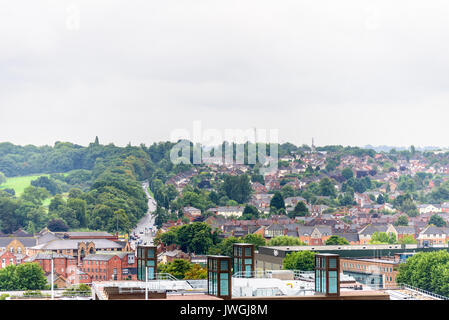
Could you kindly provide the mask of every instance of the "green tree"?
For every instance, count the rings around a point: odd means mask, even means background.
[[[44,200],[50,197],[50,194],[47,189],[39,187],[30,186],[26,188],[21,196],[21,199],[32,203],[36,205],[41,205]]]
[[[48,222],[48,229],[53,232],[64,232],[69,230],[69,226],[61,219],[53,219]]]
[[[399,265],[398,274],[396,278],[397,283],[402,283],[406,284],[441,295],[449,296],[449,253],[444,250],[442,250],[431,252],[420,252],[407,259],[406,263]]]
[[[400,239],[399,239],[398,243],[401,244],[417,244],[417,240],[415,239],[414,239],[413,235],[405,235]]]
[[[5,183],[7,179],[6,178],[6,177],[3,172],[0,172],[0,184],[1,184]]]
[[[289,217],[294,218],[292,217],[301,216],[307,216],[309,215],[309,211],[306,205],[303,201],[298,201],[298,202],[295,207],[294,210],[289,212]]]
[[[19,206],[18,202],[14,199],[9,198],[5,197],[0,197],[0,227],[2,232],[7,234],[11,233],[15,231],[22,226],[22,217],[15,213]]]
[[[345,239],[345,238],[337,236],[338,235],[333,235],[328,239],[326,240],[325,245],[346,245],[350,243]]]
[[[432,224],[438,227],[442,227],[446,226],[446,223],[442,217],[436,214],[435,214],[431,216],[429,220],[429,224]]]
[[[5,268],[0,269],[0,290],[6,291],[21,290],[19,291],[28,290],[42,290],[46,288],[47,280],[44,275],[44,272],[41,266],[37,263],[23,263],[17,266],[13,265],[10,265]]]
[[[270,202],[270,208],[273,208],[277,210],[280,209],[285,209],[285,203],[282,194],[278,191],[276,191]]]
[[[57,183],[52,179],[46,176],[41,176],[35,180],[31,181],[31,185],[37,187],[41,187],[47,189],[50,193],[52,195],[56,195],[56,194],[61,192],[61,189]]]
[[[228,198],[237,202],[238,203],[242,204],[248,201],[252,190],[249,177],[245,174],[236,176],[227,175],[225,176],[223,184],[221,185],[221,189]]]
[[[207,269],[202,267],[198,264],[193,264],[193,266],[189,270],[185,272],[184,279],[194,280],[199,279],[207,279]]]
[[[183,252],[192,252],[196,254],[206,254],[210,247],[214,245],[212,232],[210,226],[203,222],[194,222],[194,223],[182,226],[176,229],[178,244]]]
[[[286,255],[285,259],[283,261],[283,269],[290,270],[313,271],[314,267],[315,252],[307,251],[296,251],[298,252],[293,252]]]
[[[176,244],[178,241],[176,232],[172,230],[169,230],[161,235],[160,238],[161,244],[162,242],[165,246],[166,245]]]
[[[376,200],[377,204],[384,204],[385,202],[385,200],[382,194],[380,194],[377,198]]]
[[[83,228],[87,226],[87,221],[86,212],[87,204],[85,200],[74,198],[69,198],[67,201],[67,206],[72,209],[75,213],[76,220],[77,220],[79,224],[80,225],[78,226]]]
[[[131,224],[128,217],[123,209],[119,209],[114,212],[114,215],[115,219],[110,219],[108,224],[107,227],[107,231],[112,232],[127,233],[131,230]]]
[[[281,192],[282,195],[284,199],[287,198],[295,196],[295,191],[291,185],[286,185],[282,187]]]
[[[248,234],[243,238],[243,242],[246,243],[253,244],[255,248],[255,250],[258,250],[260,246],[264,246],[266,245],[266,241],[265,238],[260,235],[256,234]]]
[[[259,211],[256,207],[246,204],[244,210],[242,214],[242,218],[246,220],[251,220],[260,218],[259,217]]]
[[[395,244],[397,243],[396,236],[394,233],[390,233],[388,234],[384,232],[374,232],[372,236],[371,237],[370,244]]]
[[[300,239],[296,237],[286,236],[278,236],[269,240],[268,243],[269,246],[287,246],[302,245],[306,245]]]
[[[404,215],[401,215],[397,220],[395,223],[396,226],[408,226],[409,222],[408,217]]]
[[[340,195],[338,198],[340,205],[345,206],[352,206],[354,201],[354,195],[353,191],[351,187],[348,187],[346,192],[345,192],[343,197]]]
[[[210,248],[209,250],[209,254],[216,255],[232,256],[233,252],[233,245],[236,243],[240,243],[243,241],[239,238],[237,238],[233,236],[229,236],[221,241],[220,243],[215,246]]]
[[[158,265],[158,272],[163,273],[168,273],[172,275],[178,279],[184,279],[187,272],[191,270],[192,269],[192,265],[186,260],[182,259],[174,259],[173,262],[169,262],[165,264]]]
[[[343,169],[341,173],[342,175],[345,179],[346,180],[348,180],[354,177],[354,174],[352,169],[348,167],[347,167]]]
[[[329,196],[333,198],[335,198],[336,194],[335,186],[331,179],[328,178],[328,177],[324,177],[326,178],[321,179],[319,185],[320,191],[320,195],[323,196]]]

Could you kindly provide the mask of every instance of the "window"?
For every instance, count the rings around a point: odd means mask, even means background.
[[[220,295],[224,295],[225,296],[229,294],[228,278],[228,274],[226,273],[221,273],[219,274],[220,278]]]
[[[337,293],[337,271],[329,271],[329,293]]]

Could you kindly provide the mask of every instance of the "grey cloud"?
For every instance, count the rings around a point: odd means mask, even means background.
[[[180,1],[48,1],[32,2],[18,1],[6,3],[0,14],[0,114],[3,124],[0,128],[0,139],[19,143],[50,144],[57,140],[68,140],[87,145],[96,134],[105,142],[145,144],[169,139],[171,129],[192,127],[192,120],[202,120],[205,127],[228,128],[279,128],[281,140],[309,144],[312,136],[321,144],[447,145],[445,120],[448,116],[449,50],[447,43],[449,36],[449,4],[445,1],[389,1],[348,0],[338,1]],[[71,30],[66,24],[79,9],[79,30]]]

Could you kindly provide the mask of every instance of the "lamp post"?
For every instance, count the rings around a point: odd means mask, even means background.
[[[52,251],[51,258],[51,300],[54,300],[54,260],[53,253]]]
[[[145,286],[145,300],[148,300],[148,268],[146,265],[145,270],[145,283],[146,281]]]

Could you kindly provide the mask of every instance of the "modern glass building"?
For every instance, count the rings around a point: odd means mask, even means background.
[[[148,280],[154,280],[157,272],[157,251],[155,246],[137,246],[137,279],[141,281],[146,281],[145,272],[146,267],[148,267]]]
[[[231,299],[232,295],[232,262],[231,257],[223,256],[207,256],[207,264],[208,280],[207,278],[208,294],[215,296],[225,299]]]
[[[327,296],[340,296],[340,266],[339,255],[335,254],[315,254],[315,291],[319,293],[323,293]]]
[[[252,277],[254,269],[255,264],[254,253],[254,244],[238,243],[233,244],[233,270],[234,276],[248,278]]]

